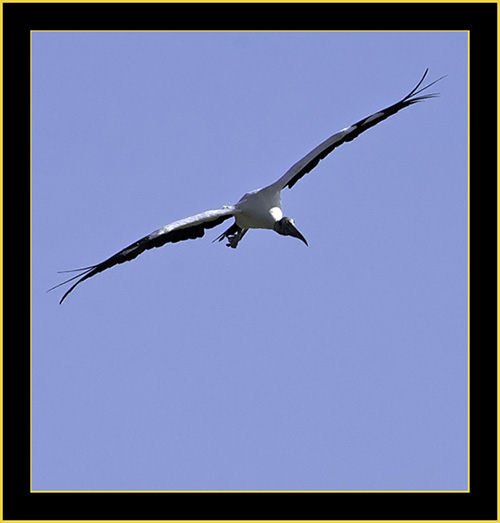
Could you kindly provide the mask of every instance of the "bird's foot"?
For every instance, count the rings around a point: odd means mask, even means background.
[[[249,229],[238,229],[235,233],[227,235],[228,243],[225,245],[232,248],[236,248],[238,244],[242,239],[248,230]]]
[[[228,242],[226,245],[227,247],[236,248],[240,239],[240,235],[238,234],[227,235],[226,237],[228,241]]]
[[[235,224],[232,225],[232,226],[214,240],[212,241],[221,241],[227,238],[228,242],[226,246],[233,248],[236,248],[239,242],[243,238],[246,233],[248,229],[242,229]]]

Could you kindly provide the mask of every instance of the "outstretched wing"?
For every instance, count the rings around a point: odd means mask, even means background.
[[[162,246],[167,243],[174,243],[185,240],[199,238],[203,236],[206,230],[214,227],[220,224],[224,221],[234,216],[235,208],[231,206],[216,210],[207,211],[166,225],[128,246],[104,261],[98,264],[72,271],[62,271],[65,272],[80,272],[77,275],[49,289],[50,291],[79,278],[66,292],[61,298],[60,303],[62,303],[72,290],[79,284],[85,280],[99,273],[116,265],[132,260],[142,253],[146,250]]]
[[[421,86],[428,73],[427,68],[421,79],[414,89],[406,96],[398,102],[361,120],[347,128],[336,133],[323,142],[295,164],[276,182],[272,185],[280,189],[287,187],[292,188],[303,176],[309,172],[324,158],[336,148],[346,142],[351,141],[368,129],[376,125],[404,108],[427,99],[437,97],[436,93],[421,94],[444,77],[438,79],[423,87]]]

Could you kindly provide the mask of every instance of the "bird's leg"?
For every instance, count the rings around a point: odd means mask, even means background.
[[[228,241],[227,246],[232,248],[236,248],[238,244],[249,229],[242,229],[235,223],[222,234],[213,241],[221,241],[226,237]]]
[[[227,236],[228,242],[230,242],[226,245],[232,248],[236,248],[238,244],[242,239],[248,230],[249,229],[242,229],[238,228],[238,229],[234,234],[230,235]]]

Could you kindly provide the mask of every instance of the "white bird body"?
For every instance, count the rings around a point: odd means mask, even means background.
[[[281,202],[281,191],[286,187],[291,188],[306,174],[337,147],[356,138],[360,134],[404,108],[421,101],[438,96],[434,94],[420,94],[443,78],[440,78],[421,88],[428,71],[427,69],[416,87],[406,96],[398,102],[347,127],[329,137],[296,163],[282,176],[275,182],[263,188],[246,193],[236,204],[205,212],[173,222],[160,228],[100,263],[76,270],[79,274],[55,286],[51,290],[79,278],[61,298],[60,304],[75,287],[83,281],[113,266],[133,259],[146,250],[170,243],[202,237],[207,229],[213,228],[228,219],[235,218],[235,223],[213,241],[227,239],[229,247],[235,248],[249,229],[270,229],[280,234],[298,238],[307,245],[307,241],[297,229],[292,218],[284,217]]]
[[[235,219],[238,226],[243,229],[273,229],[276,222],[283,218],[283,214],[281,202],[281,192],[276,190],[271,186],[264,188],[255,190],[245,194],[235,205],[236,210]]]

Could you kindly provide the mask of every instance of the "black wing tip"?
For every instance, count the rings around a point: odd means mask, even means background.
[[[430,93],[419,95],[446,77],[447,75],[442,76],[428,84],[421,87],[429,71],[427,67],[417,85],[413,89],[402,101],[411,104],[420,102],[429,99],[435,98],[440,96],[439,93]]]
[[[77,285],[89,277],[92,276],[91,272],[96,269],[97,266],[91,266],[89,267],[62,271],[58,271],[58,273],[79,272],[80,273],[50,288],[45,292],[50,292],[78,278],[79,278],[64,294],[60,300],[58,304],[62,304],[65,299],[74,289]]]
[[[61,298],[59,302],[59,305],[62,305],[63,302],[66,298],[72,291],[80,282],[82,280],[79,280],[67,290]]]

